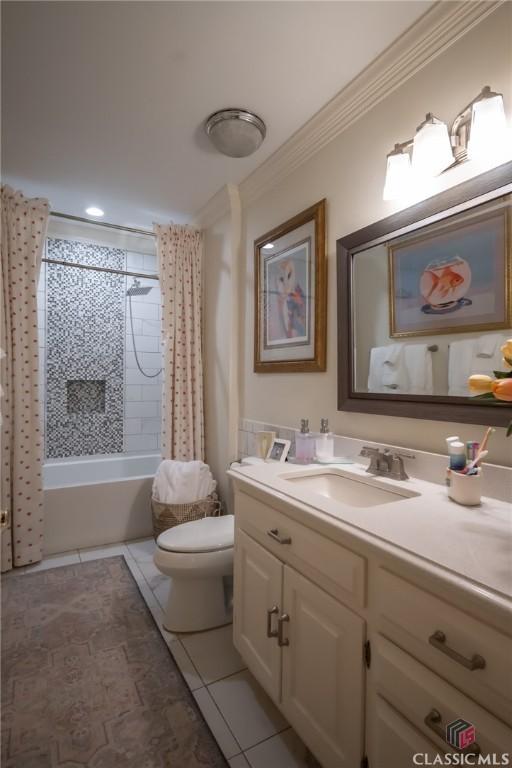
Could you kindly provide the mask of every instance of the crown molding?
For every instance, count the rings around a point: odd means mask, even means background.
[[[235,185],[228,183],[220,188],[197,213],[193,218],[191,224],[195,227],[203,229],[207,228],[216,222],[224,215],[229,214],[231,207],[231,195],[230,190],[234,187],[238,190]]]
[[[246,178],[238,185],[243,206],[253,202],[284,179],[349,127],[377,104],[383,100],[497,9],[506,0],[469,0],[453,2],[445,1],[437,3],[371,63],[301,128]],[[194,220],[202,226],[208,226],[229,211],[229,197],[224,186],[198,213]]]

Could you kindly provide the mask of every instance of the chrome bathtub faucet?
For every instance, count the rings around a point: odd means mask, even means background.
[[[406,480],[410,478],[405,470],[403,458],[415,459],[415,455],[392,450],[386,447],[383,451],[376,447],[364,446],[359,455],[362,457],[370,458],[370,463],[366,471],[373,474],[387,477],[399,480]]]

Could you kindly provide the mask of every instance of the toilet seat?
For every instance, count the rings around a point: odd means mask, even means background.
[[[233,548],[234,544],[234,518],[232,514],[218,517],[206,517],[199,520],[181,524],[160,534],[157,540],[157,545],[159,549],[169,552],[182,553],[207,553],[216,552]]]

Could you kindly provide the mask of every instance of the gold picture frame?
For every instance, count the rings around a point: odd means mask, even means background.
[[[309,372],[326,371],[327,287],[327,267],[325,249],[325,198],[255,240],[254,244],[255,306],[254,337],[254,371],[258,373]]]
[[[505,329],[512,327],[512,305],[511,208],[503,205],[476,215],[460,214],[460,220],[447,226],[430,228],[420,236],[401,237],[388,245],[388,294],[390,338],[402,338]],[[478,274],[479,283],[475,284],[470,266],[471,258],[463,249],[463,245],[478,235],[488,234],[489,244],[494,234],[498,243],[494,253],[489,249],[487,262],[483,262],[489,271],[488,275]],[[420,254],[427,244],[436,244],[437,251],[444,240],[449,245],[450,257],[417,267],[417,274],[410,267],[406,280],[400,281],[400,267],[397,263],[400,250],[404,260]],[[478,315],[472,310],[474,322],[469,311],[473,305],[475,293],[486,278],[494,280],[493,293],[500,298],[501,309],[493,313],[489,311],[487,321],[483,320],[484,314]],[[418,296],[409,297],[410,290],[404,285],[416,279]],[[414,312],[417,319],[413,328],[410,319]],[[468,316],[469,322],[463,320],[464,310]],[[424,327],[419,327],[424,314]],[[461,239],[457,250],[457,234]],[[468,282],[468,290],[464,289],[464,281]],[[432,294],[438,302],[429,299]],[[494,268],[496,274],[489,274]]]

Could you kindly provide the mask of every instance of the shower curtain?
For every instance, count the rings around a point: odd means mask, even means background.
[[[164,385],[162,403],[162,458],[181,460],[204,459],[203,375],[202,360],[202,288],[201,283],[202,261],[202,233],[189,227],[177,225],[164,226],[155,224],[162,305],[162,331],[164,346]]]
[[[2,417],[1,446],[1,475],[0,498],[2,511],[7,513],[7,527],[2,530],[1,538],[2,546],[1,571],[7,571],[13,566],[22,566],[41,560],[43,535],[43,498],[42,475],[43,445],[38,393],[37,285],[49,212],[48,201],[41,199],[29,199],[5,185],[1,190],[1,258],[0,281],[1,310],[0,321],[0,382],[1,386],[0,413]]]

